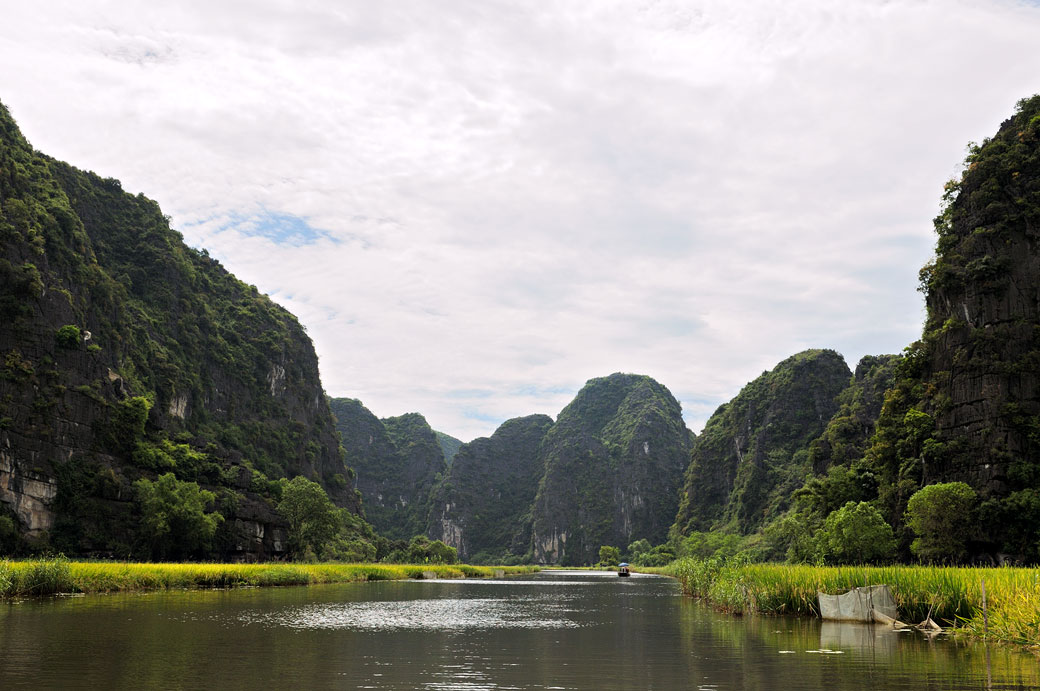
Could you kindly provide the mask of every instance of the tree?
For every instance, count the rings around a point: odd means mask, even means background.
[[[867,502],[848,502],[840,509],[831,513],[825,520],[823,528],[817,533],[818,544],[825,558],[829,561],[844,564],[873,563],[890,560],[895,554],[895,541],[892,529],[875,507]]]
[[[617,565],[620,561],[620,550],[618,547],[608,546],[601,546],[599,553],[599,564],[606,566],[610,566]]]
[[[196,482],[184,482],[177,480],[173,473],[166,473],[153,482],[143,478],[133,483],[142,512],[141,525],[142,535],[150,546],[152,557],[160,560],[169,558],[178,559],[200,555],[209,550],[215,530],[224,519],[220,514],[206,511],[206,507],[214,503],[214,493],[201,489]]]
[[[288,536],[288,550],[293,559],[316,558],[339,531],[341,524],[336,508],[329,499],[324,489],[318,484],[302,476],[298,476],[290,480],[282,480],[282,498],[276,509],[289,523]]]
[[[771,561],[785,560],[790,563],[815,563],[819,558],[819,544],[812,532],[820,527],[821,521],[814,513],[807,512],[799,513],[791,511],[765,526],[763,533],[765,541],[764,559]]]
[[[648,540],[644,539],[639,540],[635,541],[628,545],[628,553],[633,562],[640,555],[651,550],[651,546]]]
[[[907,502],[906,523],[917,536],[911,545],[911,551],[920,559],[930,562],[954,562],[963,560],[967,554],[966,543],[973,522],[976,494],[972,488],[963,482],[930,484],[914,493]]]
[[[431,563],[450,564],[457,563],[457,550],[438,540],[431,541],[424,535],[415,535],[408,544],[407,561],[414,564]]]

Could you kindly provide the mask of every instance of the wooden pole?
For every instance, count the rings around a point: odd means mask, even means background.
[[[986,593],[985,580],[984,577],[981,582],[982,607],[984,626],[984,636],[988,636],[988,615]]]

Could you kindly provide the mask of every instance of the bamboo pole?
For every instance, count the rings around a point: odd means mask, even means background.
[[[984,636],[988,636],[988,614],[985,581],[984,577],[981,581],[982,608],[984,628]]]

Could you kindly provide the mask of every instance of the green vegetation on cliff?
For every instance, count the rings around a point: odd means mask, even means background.
[[[664,539],[675,512],[680,477],[687,464],[692,436],[682,420],[680,405],[667,389],[647,376],[620,373],[590,380],[562,412],[543,440],[540,453],[545,467],[532,512],[532,539],[534,560],[541,563],[588,564],[595,562],[601,545],[625,545],[642,538],[658,543]]]
[[[934,221],[938,237],[935,259],[921,270],[921,289],[925,292],[928,315],[921,340],[908,347],[899,378],[888,393],[873,441],[865,454],[864,465],[879,478],[878,499],[893,525],[901,525],[909,500],[919,489],[938,483],[963,482],[978,495],[966,549],[974,556],[1007,554],[1032,561],[1040,560],[1040,301],[1036,300],[1040,277],[1040,95],[1020,101],[1013,117],[1003,123],[994,137],[970,148],[962,178],[947,184],[942,212]],[[913,534],[900,526],[902,550],[907,555]]]
[[[431,489],[447,468],[439,439],[421,414],[413,413],[379,420],[356,399],[333,398],[331,404],[349,465],[355,470],[357,486],[365,501],[366,517],[378,532],[393,540],[406,540],[426,533]]]
[[[432,495],[429,534],[458,549],[460,558],[477,563],[514,563],[530,555],[531,524],[530,514],[544,466],[539,455],[540,443],[554,422],[547,415],[534,415],[505,421],[490,438],[480,438],[461,446],[447,474],[435,488]]]
[[[455,456],[458,452],[464,442],[445,433],[434,430],[434,432],[442,451],[445,462],[449,466],[451,465]]]
[[[674,529],[679,536],[716,529],[743,534],[751,533],[788,508],[793,491],[801,486],[810,469],[809,444],[821,434],[838,408],[837,397],[848,384],[851,374],[841,355],[831,350],[809,350],[788,358],[744,387],[734,399],[717,410],[694,443],[691,463],[687,469]]]
[[[277,499],[269,479],[302,475],[321,483],[337,505],[360,511],[321,386],[313,347],[296,318],[224,269],[204,252],[187,247],[153,200],[125,192],[118,181],[78,170],[32,150],[5,109],[0,105],[0,322],[0,500],[17,518],[23,546],[54,547],[72,553],[123,556],[157,546],[156,535],[146,535],[147,502],[134,483],[170,473],[179,483],[199,483],[220,515],[209,554],[276,554],[284,523],[271,507]]]

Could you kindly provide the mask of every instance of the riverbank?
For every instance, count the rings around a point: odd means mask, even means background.
[[[89,593],[172,589],[177,588],[217,588],[254,587],[433,578],[485,578],[538,571],[538,567],[528,566],[494,567],[483,566],[426,564],[420,565],[385,564],[325,564],[268,563],[260,564],[161,563],[81,562],[57,558],[19,561],[0,561],[0,598],[45,595],[60,593]]]
[[[907,566],[873,567],[820,567],[804,565],[746,564],[707,560],[681,559],[658,571],[677,578],[685,594],[705,599],[719,609],[737,614],[749,613],[786,614],[818,616],[817,592],[840,593],[855,587],[886,583],[892,590],[902,621],[920,623],[931,613],[931,619],[959,634],[1040,648],[1040,568],[974,568]],[[985,610],[983,606],[983,583],[985,590]]]

